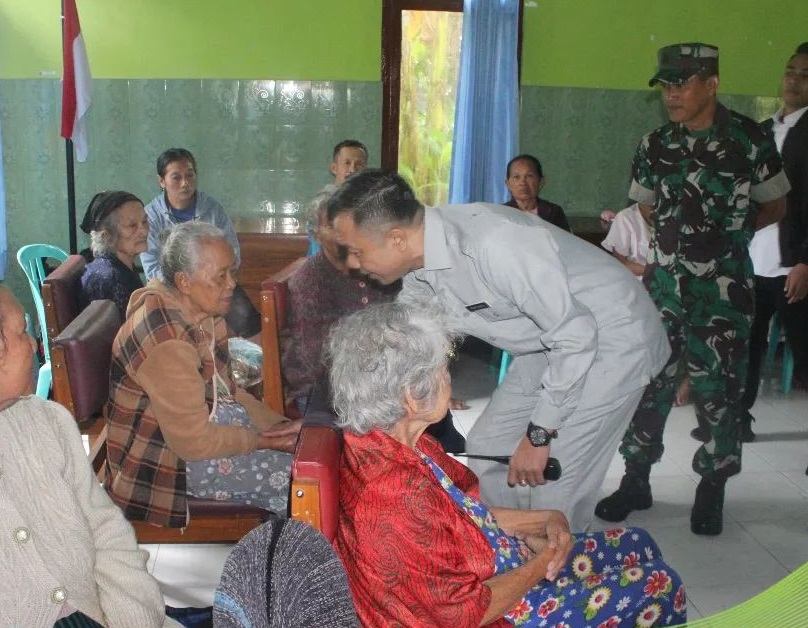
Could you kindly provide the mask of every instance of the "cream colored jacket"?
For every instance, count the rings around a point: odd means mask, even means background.
[[[164,625],[164,603],[157,581],[146,571],[147,552],[138,548],[133,530],[96,480],[88,461],[74,419],[62,406],[30,395],[0,412],[0,627],[51,627],[61,614],[64,603],[111,628],[146,628]],[[171,619],[165,625],[178,626]]]

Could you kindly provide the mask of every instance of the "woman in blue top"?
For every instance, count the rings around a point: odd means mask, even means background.
[[[141,256],[141,262],[147,279],[160,278],[159,259],[163,238],[161,234],[176,224],[193,220],[213,224],[223,230],[235,254],[236,264],[240,266],[240,246],[232,222],[219,202],[197,189],[197,169],[195,159],[191,152],[183,148],[170,148],[159,156],[156,163],[158,180],[161,191],[145,208],[149,225],[148,248]],[[237,286],[233,296],[233,302],[226,320],[239,337],[251,338],[260,334],[260,315],[242,288]]]

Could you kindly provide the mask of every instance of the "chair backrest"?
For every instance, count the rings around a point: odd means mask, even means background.
[[[281,359],[280,331],[285,328],[288,296],[288,282],[291,277],[305,262],[307,258],[299,258],[262,282],[260,297],[261,313],[261,337],[263,368],[263,393],[264,403],[276,412],[285,413]]]
[[[84,307],[81,291],[81,278],[86,266],[86,259],[80,255],[70,255],[67,259],[47,276],[42,283],[42,298],[44,307],[48,338],[51,345],[56,337],[75,319]]]
[[[331,542],[335,538],[339,519],[339,472],[343,441],[341,431],[335,426],[303,424],[293,458],[291,470],[291,495],[289,509],[292,518],[305,522],[317,529]]]
[[[67,408],[79,422],[99,414],[107,400],[109,391],[109,378],[112,344],[122,323],[119,311],[115,303],[109,300],[92,301],[55,339],[52,347],[53,399]]]
[[[37,314],[44,351],[46,361],[50,361],[50,347],[47,335],[47,324],[41,292],[41,285],[46,276],[45,266],[43,260],[48,259],[55,259],[60,262],[66,261],[68,255],[64,250],[53,245],[45,244],[30,244],[20,248],[17,253],[17,259],[28,280]]]

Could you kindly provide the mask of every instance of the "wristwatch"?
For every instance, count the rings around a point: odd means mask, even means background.
[[[547,446],[553,438],[557,438],[557,431],[555,430],[550,431],[529,421],[528,425],[526,435],[531,444],[535,447]]]

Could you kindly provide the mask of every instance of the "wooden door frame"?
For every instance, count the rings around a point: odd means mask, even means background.
[[[382,19],[382,90],[383,94],[382,115],[381,168],[396,171],[398,166],[400,99],[400,72],[401,62],[402,10],[442,11],[463,12],[463,0],[383,0]],[[517,55],[519,83],[521,87],[521,65],[523,8],[524,0],[520,0]]]

